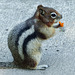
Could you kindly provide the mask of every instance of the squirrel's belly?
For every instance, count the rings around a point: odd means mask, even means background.
[[[32,40],[28,42],[27,47],[27,52],[28,56],[37,61],[37,62],[41,61],[39,60],[41,57],[42,53],[41,44],[42,40],[39,39],[41,38],[34,38],[36,39],[32,39]]]
[[[41,52],[40,48],[41,46],[41,42],[43,41],[39,40],[37,37],[28,42],[27,47],[27,53],[30,55],[34,54],[38,52],[42,53]]]

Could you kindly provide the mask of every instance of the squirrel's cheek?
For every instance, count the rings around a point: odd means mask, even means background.
[[[48,22],[45,24],[49,27],[51,27],[53,25],[54,21],[50,22]]]
[[[51,27],[51,23],[49,22],[45,24],[49,27]]]

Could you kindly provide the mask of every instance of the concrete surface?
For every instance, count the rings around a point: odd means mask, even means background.
[[[42,4],[44,6],[52,7],[56,9],[57,11],[63,15],[63,20],[62,18],[61,22],[64,22],[65,26],[64,26],[66,31],[64,32],[59,32],[58,30],[60,29],[57,29],[58,34],[48,40],[43,43],[42,48],[44,52],[43,57],[42,55],[42,59],[40,63],[41,64],[48,64],[50,67],[45,70],[32,70],[16,69],[17,68],[11,69],[0,69],[0,75],[22,75],[20,74],[25,75],[75,75],[75,0],[0,0],[0,62],[12,62],[13,60],[13,58],[8,48],[7,43],[7,37],[10,30],[17,24],[27,19],[33,15],[35,11],[37,6],[40,4]]]

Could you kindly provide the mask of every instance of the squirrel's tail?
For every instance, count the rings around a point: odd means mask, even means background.
[[[9,69],[7,68],[11,69],[16,68],[18,67],[12,62],[0,62],[0,69]]]

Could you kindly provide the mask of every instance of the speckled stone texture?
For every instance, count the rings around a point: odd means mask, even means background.
[[[8,34],[13,27],[17,25],[16,24],[20,23],[20,22],[24,21],[33,15],[36,10],[37,6],[40,4],[42,4],[44,6],[55,8],[58,12],[62,14],[63,18],[62,18],[61,22],[65,22],[64,23],[65,32],[61,32],[60,29],[57,29],[56,31],[56,35],[43,43],[42,45],[43,53],[42,59],[40,63],[41,64],[48,64],[49,66],[50,67],[45,70],[32,70],[16,69],[17,68],[11,69],[0,69],[0,75],[22,75],[20,74],[25,75],[36,75],[34,74],[39,75],[75,75],[75,0],[0,0],[0,62],[12,62],[13,60],[13,58],[9,49],[8,50],[7,41]]]

